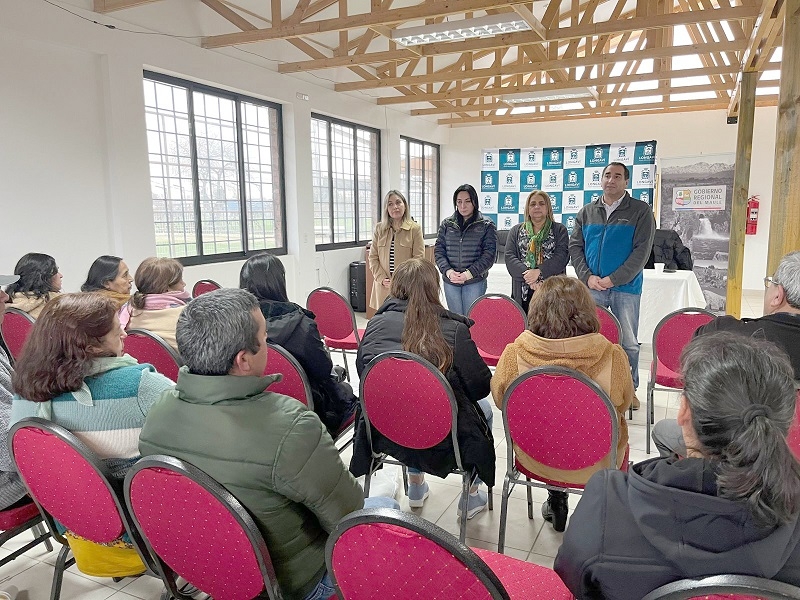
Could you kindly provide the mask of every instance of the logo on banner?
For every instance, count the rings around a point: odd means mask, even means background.
[[[588,146],[585,153],[586,159],[586,167],[605,167],[609,161],[609,155],[610,145],[597,145],[593,146]]]
[[[481,175],[481,192],[498,192],[498,183],[499,173],[496,171],[483,171]]]
[[[516,170],[519,169],[519,150],[511,149],[500,149],[500,169],[512,169]]]
[[[531,171],[521,171],[521,187],[522,191],[526,192],[530,192],[535,190],[539,188],[541,175],[537,178],[537,172]]]
[[[580,196],[576,193],[570,193],[566,196],[566,200],[564,203],[563,210],[567,211],[574,212],[580,209],[582,205],[582,193]]]
[[[704,186],[702,187],[695,187],[677,188],[673,189],[673,210],[725,210],[726,190],[727,186]]]
[[[505,216],[503,224],[505,228],[509,229],[513,226],[512,219],[510,216]]]
[[[524,148],[520,150],[520,161],[521,163],[520,168],[523,170],[540,170],[542,167],[542,156],[541,149],[537,148]]]
[[[598,192],[593,192],[590,198],[590,202],[595,202],[600,200],[601,196]]]
[[[559,168],[557,169],[563,168],[563,150],[560,148],[546,148],[544,151],[545,155],[544,160],[544,168],[550,169]]]
[[[492,197],[489,195],[485,195],[483,201],[483,205],[484,209],[489,208],[492,206]]]
[[[498,212],[505,213],[517,213],[519,206],[518,200],[520,196],[516,193],[507,193],[505,194],[501,194],[499,198],[498,208]]]
[[[564,189],[567,190],[578,190],[583,188],[583,170],[570,170],[565,172]]]
[[[653,141],[648,141],[646,142],[637,142],[635,148],[634,164],[655,164],[656,143]]]
[[[574,148],[570,150],[570,160],[577,160],[578,158],[578,153],[577,149],[574,149]]]
[[[568,215],[563,213],[562,218],[562,222],[567,228],[569,234],[571,234],[574,228],[575,224],[576,215],[572,214]]]
[[[551,192],[549,194],[552,208],[555,215],[559,215],[562,211],[562,196],[561,192]]]
[[[646,203],[650,204],[650,194],[649,192],[645,190],[645,191],[641,192],[639,196],[639,200]]]

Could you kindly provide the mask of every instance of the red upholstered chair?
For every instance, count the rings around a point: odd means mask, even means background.
[[[289,396],[298,400],[313,410],[313,399],[309,381],[302,367],[294,357],[280,345],[267,343],[267,364],[264,375],[279,373],[283,376],[281,380],[275,382],[268,387],[269,391]]]
[[[3,321],[0,327],[2,334],[3,340],[13,360],[17,360],[35,322],[35,319],[24,311],[8,306],[5,311]]]
[[[677,310],[667,315],[659,322],[654,331],[652,345],[653,358],[651,364],[647,387],[646,452],[650,454],[651,444],[650,430],[654,419],[654,405],[653,401],[654,391],[670,391],[681,390],[683,385],[679,373],[681,352],[691,339],[697,329],[713,320],[716,316],[711,312],[702,308],[691,307]]]
[[[578,371],[558,366],[545,366],[532,369],[518,376],[504,394],[502,410],[507,446],[507,467],[502,496],[498,552],[504,551],[508,498],[517,483],[527,486],[528,519],[533,519],[533,507],[531,487],[550,488],[581,495],[584,486],[544,478],[528,470],[516,459],[515,452],[517,448],[539,463],[554,469],[576,471],[590,467],[610,454],[610,465],[617,465],[617,448],[619,437],[619,424],[617,411],[607,394],[592,380]],[[622,470],[627,470],[627,448]]]
[[[373,450],[373,429],[394,443],[407,448],[422,450],[435,446],[450,436],[453,444],[456,466],[455,472],[462,476],[462,502],[468,497],[470,485],[477,473],[466,471],[462,465],[456,427],[458,409],[453,391],[444,375],[432,364],[419,356],[408,352],[399,351],[382,353],[370,362],[362,373],[360,389],[360,405],[366,424],[367,439],[372,455],[371,465],[364,484],[365,497],[369,496],[371,476],[383,463],[402,465],[404,484],[407,492],[407,479],[405,465]],[[461,518],[460,539],[464,542],[466,530],[466,518]],[[493,509],[491,488],[488,494],[489,509]]]
[[[220,284],[210,279],[204,279],[195,283],[192,289],[192,297],[195,298],[205,293],[216,290],[221,288]]]
[[[475,300],[468,310],[467,316],[474,321],[474,325],[470,328],[470,334],[478,349],[479,353],[489,367],[496,366],[500,356],[507,345],[511,343],[526,329],[527,318],[521,307],[508,296],[493,293],[482,295]]]
[[[327,539],[326,556],[328,571],[341,598],[345,600],[403,600],[413,598],[432,600],[507,600],[571,600],[572,596],[557,575],[550,569],[487,550],[469,548],[445,531],[419,516],[385,508],[359,510],[345,517]]]
[[[327,287],[320,287],[309,294],[306,304],[307,309],[314,313],[317,325],[324,342],[329,349],[341,350],[348,381],[350,377],[346,354],[349,350],[353,354],[357,351],[365,329],[358,329],[353,309],[343,296],[331,288]]]
[[[685,579],[664,585],[649,593],[643,600],[773,600],[787,600],[800,598],[800,588],[782,582],[750,576],[725,574],[696,579]]]
[[[266,592],[266,597],[276,600],[282,597],[266,545],[253,519],[236,498],[207,474],[188,463],[169,456],[154,455],[140,459],[128,473],[125,480],[125,498],[138,530],[142,535],[149,551],[156,559],[165,584],[175,599],[188,600],[192,597],[179,593],[174,576],[179,575],[216,600],[249,600]]]
[[[798,460],[800,460],[800,389],[798,392],[796,405],[795,418],[791,426],[787,435],[787,442],[791,451]]]
[[[621,328],[619,321],[611,311],[604,307],[598,305],[596,308],[596,313],[601,325],[600,332],[607,340],[614,344],[619,344],[622,337]]]
[[[173,381],[177,381],[179,368],[184,364],[182,359],[175,349],[153,332],[143,329],[132,329],[127,332],[127,336],[124,342],[124,351],[136,359],[140,363],[149,363],[159,372]]]
[[[127,533],[145,565],[152,569],[153,564],[148,554],[142,551],[143,547],[121,498],[121,490],[115,489],[106,466],[100,459],[69,431],[47,420],[38,418],[26,418],[14,424],[9,431],[10,447],[13,460],[25,485],[48,525],[53,538],[62,545],[56,562],[51,591],[51,600],[59,599],[64,570],[75,564],[75,559],[70,557],[70,546],[56,527],[56,521],[78,536],[99,544],[111,543]]]
[[[50,534],[44,529],[42,516],[34,502],[31,500],[26,503],[16,507],[0,511],[0,546],[20,534],[28,530],[32,530],[34,539],[4,557],[0,561],[0,567],[4,566],[40,543],[44,543],[49,552],[53,549],[50,539]]]

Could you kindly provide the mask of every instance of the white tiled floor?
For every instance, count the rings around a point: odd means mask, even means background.
[[[542,519],[540,511],[546,492],[534,489],[534,519],[528,521],[524,489],[516,488],[510,500],[505,552],[510,556],[551,567],[563,537]],[[162,587],[159,581],[148,577],[129,578],[115,584],[111,579],[101,579],[83,575],[73,567],[65,574],[62,595],[62,600],[136,600],[158,600]],[[28,600],[48,599],[56,551],[49,553],[41,545],[0,569],[0,590],[12,584],[22,591],[18,600],[25,600],[24,592],[28,593]],[[497,454],[497,485],[494,489],[494,510],[481,513],[469,522],[467,528],[467,545],[496,550],[500,515],[500,494],[507,455],[501,415],[495,408],[493,431]],[[431,494],[422,509],[410,509],[401,491],[398,496],[402,509],[416,513],[454,534],[458,535],[458,524],[456,519],[457,501],[460,491],[460,479],[453,475],[444,480],[428,476]],[[649,457],[645,452],[645,391],[651,352],[649,346],[643,344],[640,357],[640,388],[638,393],[642,406],[629,424],[630,458],[636,463]],[[661,392],[655,395],[656,420],[676,415],[678,394]],[[742,301],[742,317],[756,317],[762,314],[763,291],[745,290]],[[25,539],[13,540],[0,549],[0,558],[23,545],[30,537],[20,536]],[[349,356],[350,372],[355,376],[354,359]],[[573,508],[580,498],[570,495],[570,504]],[[359,326],[364,327],[363,315],[358,316]],[[334,354],[334,361],[341,364],[342,357]],[[342,457],[349,462],[349,452]],[[654,449],[650,457],[657,456]]]

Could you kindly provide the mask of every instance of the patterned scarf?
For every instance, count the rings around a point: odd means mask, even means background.
[[[545,221],[544,225],[538,233],[534,231],[532,222],[529,220],[524,221],[524,226],[529,242],[525,258],[525,262],[529,268],[534,269],[543,262],[543,242],[547,239],[551,229],[551,221],[548,217]]]

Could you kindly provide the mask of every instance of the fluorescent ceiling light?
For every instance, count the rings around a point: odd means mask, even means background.
[[[595,88],[584,87],[558,90],[544,91],[534,91],[510,94],[500,96],[500,99],[511,104],[520,104],[540,101],[558,101],[585,98],[593,100],[597,100],[597,94]]]
[[[530,25],[515,13],[506,13],[462,20],[415,27],[411,27],[392,30],[391,39],[399,45],[408,46],[446,41],[459,41],[471,38],[484,37],[489,37],[506,33],[530,30]]]

